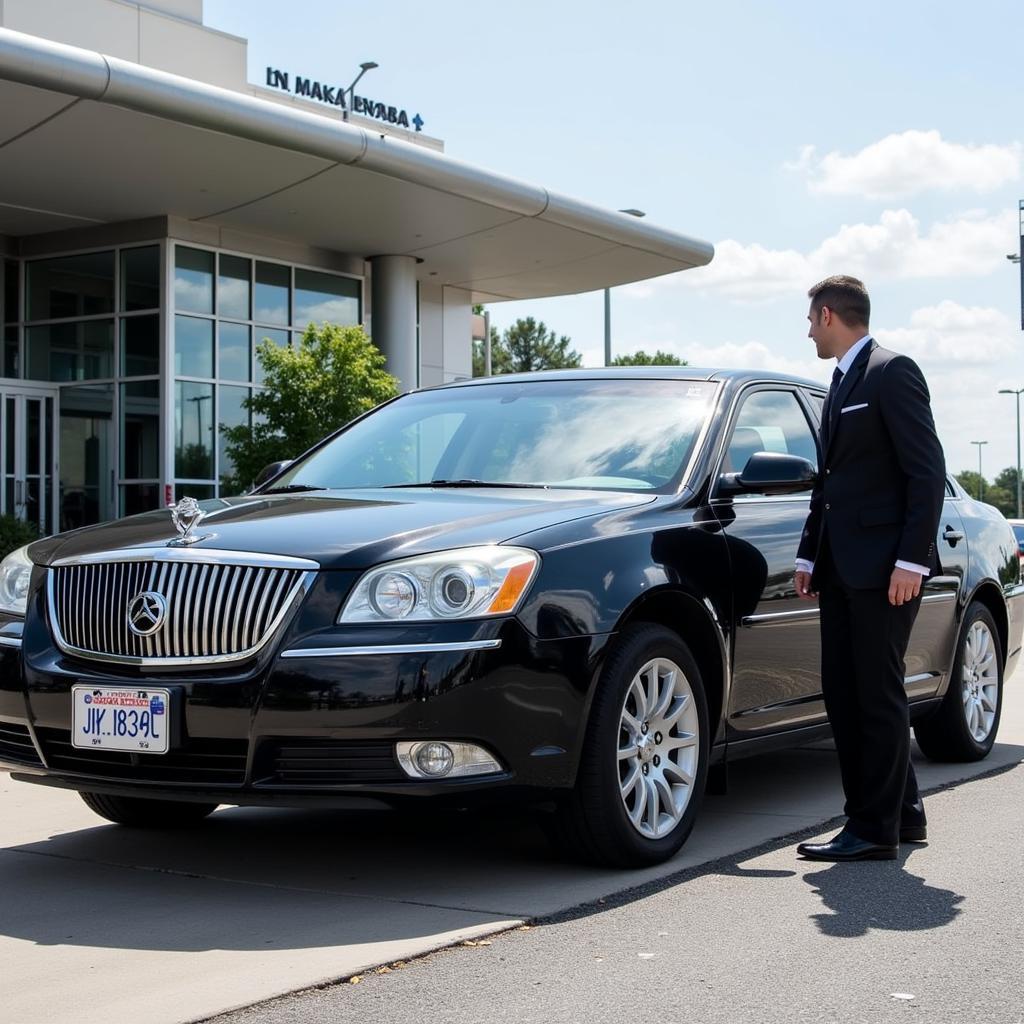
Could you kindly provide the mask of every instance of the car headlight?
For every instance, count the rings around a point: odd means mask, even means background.
[[[0,564],[0,611],[25,616],[27,608],[27,597],[33,565],[27,555],[27,545],[10,553]]]
[[[537,553],[529,549],[500,546],[487,546],[459,549],[389,563],[370,570],[362,576],[339,614],[338,623],[444,620],[475,618],[507,614],[515,612],[535,574],[540,561]]]

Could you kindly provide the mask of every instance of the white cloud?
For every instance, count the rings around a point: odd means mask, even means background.
[[[1022,147],[1019,143],[974,145],[945,141],[937,130],[910,130],[891,134],[851,155],[831,151],[819,159],[813,146],[803,146],[798,160],[786,167],[806,175],[811,192],[828,195],[853,195],[886,200],[915,195],[925,191],[951,191],[960,189],[986,193],[1021,178]]]
[[[954,472],[977,467],[977,450],[970,445],[971,440],[986,440],[983,469],[988,479],[1015,461],[1014,410],[1012,399],[998,394],[999,388],[1024,386],[1024,381],[1012,376],[1020,345],[1020,326],[998,309],[986,307],[967,307],[947,300],[937,305],[916,310],[906,326],[873,331],[881,344],[913,357],[919,363],[928,381],[937,429],[946,454],[947,468]]]
[[[999,388],[1024,387],[1024,376],[1018,373],[1021,332],[1017,321],[996,308],[962,305],[949,300],[915,310],[904,325],[877,328],[872,333],[882,345],[915,358],[929,383],[937,429],[945,451],[948,468],[954,472],[977,466],[977,451],[970,444],[970,440],[988,440],[984,453],[984,471],[989,479],[1015,461],[1015,424],[1013,399],[998,395]],[[618,345],[622,351],[659,348],[676,353],[693,367],[759,369],[788,373],[827,384],[834,364],[815,358],[812,341],[801,337],[774,345],[758,340],[732,341],[716,344],[695,343],[673,336],[667,324],[656,331],[656,338],[623,338]],[[601,361],[597,354],[586,363],[595,366]]]
[[[969,307],[947,300],[935,306],[918,309],[912,314],[908,327],[878,330],[877,336],[880,343],[911,356],[926,366],[945,368],[952,364],[959,368],[966,366],[1001,366],[1014,357],[1019,346],[1017,326],[1001,311],[986,307]]]
[[[792,294],[802,294],[818,280],[835,273],[847,273],[862,277],[870,288],[881,281],[957,277],[981,277],[1005,267],[1005,254],[1018,246],[1018,218],[1012,209],[987,217],[983,211],[968,211],[948,220],[936,222],[923,234],[920,223],[907,209],[885,210],[876,223],[844,225],[809,253],[791,249],[770,249],[759,243],[744,244],[730,238],[716,244],[716,256],[710,265],[624,289],[625,293],[642,299],[665,287],[684,286],[743,302],[756,302]]]

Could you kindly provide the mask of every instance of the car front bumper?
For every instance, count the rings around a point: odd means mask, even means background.
[[[29,615],[21,648],[0,646],[0,761],[17,779],[73,789],[133,796],[239,804],[295,806],[350,806],[354,796],[396,802],[423,797],[444,797],[465,801],[562,790],[573,785],[592,682],[606,635],[539,642],[515,618],[411,627],[302,631],[293,625],[272,641],[262,658],[244,668],[204,672],[201,664],[174,672],[141,672],[70,659],[54,647],[42,615]],[[176,695],[179,742],[165,755],[76,748],[71,744],[71,686],[79,684],[170,688]],[[427,739],[471,742],[491,751],[503,768],[499,773],[439,780],[409,778],[394,755],[396,742]]]

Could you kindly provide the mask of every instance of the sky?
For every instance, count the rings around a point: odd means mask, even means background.
[[[977,0],[970,4],[913,0],[827,5],[799,0],[635,1],[625,5],[576,0],[340,2],[336,0],[204,0],[205,24],[249,39],[249,81],[261,83],[268,65],[331,83],[348,83],[363,60],[380,64],[362,82],[366,92],[422,114],[425,133],[442,139],[449,155],[604,207],[641,209],[654,224],[715,243],[716,258],[706,267],[612,289],[612,352],[667,349],[695,366],[772,368],[828,381],[833,364],[817,360],[807,334],[807,288],[830,273],[850,273],[863,279],[872,297],[872,333],[881,344],[915,357],[928,379],[949,470],[977,469],[980,448],[986,478],[1016,463],[1015,399],[999,388],[1024,388],[1020,269],[1005,258],[1020,251],[1019,199],[1024,198],[1024,95],[1020,73],[1024,7],[1020,0]],[[530,315],[570,338],[588,366],[603,363],[603,292],[492,305],[492,323],[501,328]]]

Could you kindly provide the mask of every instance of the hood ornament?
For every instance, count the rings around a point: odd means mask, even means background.
[[[207,514],[200,506],[197,500],[191,497],[183,497],[175,504],[169,506],[173,522],[180,536],[173,540],[169,541],[167,546],[188,546],[208,538],[210,534],[200,535],[192,532],[200,522]]]

